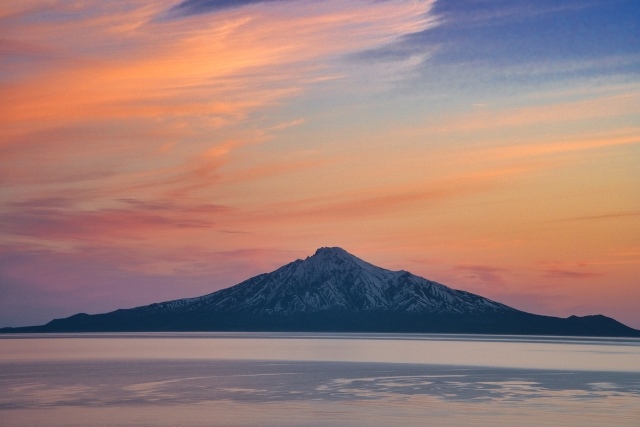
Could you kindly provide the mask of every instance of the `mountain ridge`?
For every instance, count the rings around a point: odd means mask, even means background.
[[[473,293],[457,290],[402,270],[394,271],[375,266],[338,247],[322,247],[304,260],[298,259],[271,272],[257,275],[236,285],[198,297],[173,300],[96,315],[81,313],[62,319],[55,319],[45,325],[29,327],[0,329],[3,333],[20,332],[174,331],[241,330],[252,331],[321,331],[475,333],[621,336],[640,336],[640,332],[602,315],[580,317],[574,316],[565,319],[527,313]]]
[[[283,266],[270,273],[258,275],[235,286],[196,298],[170,301],[162,304],[202,304],[213,306],[222,311],[248,311],[254,314],[290,314],[301,311],[312,312],[332,310],[344,310],[357,312],[378,311],[394,311],[442,313],[480,312],[502,310],[515,310],[505,305],[464,291],[453,290],[442,284],[422,278],[403,270],[393,271],[378,267],[350,254],[343,249],[323,247],[317,250],[315,254],[303,260],[297,260]]]

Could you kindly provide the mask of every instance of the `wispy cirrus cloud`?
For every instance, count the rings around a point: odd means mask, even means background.
[[[507,282],[504,277],[506,270],[505,268],[481,264],[459,264],[454,266],[454,270],[469,274],[471,279],[480,281],[492,285],[503,285]]]
[[[602,120],[613,117],[628,116],[640,112],[640,92],[623,88],[620,93],[591,96],[585,99],[559,102],[555,100],[548,102],[531,105],[507,107],[503,106],[493,107],[486,105],[481,109],[472,110],[421,128],[418,132],[437,133],[453,133],[460,134],[505,129],[524,129],[531,126],[550,125],[555,123],[578,122],[585,122],[589,120]],[[637,133],[638,128],[630,127],[631,132]],[[625,128],[612,130],[617,133]]]
[[[279,1],[292,1],[290,0],[184,0],[174,6],[169,10],[169,14],[175,14],[185,16],[207,13],[211,13],[222,10],[236,8],[253,4],[268,3]]]
[[[565,222],[580,221],[603,220],[620,219],[631,218],[640,216],[640,210],[628,210],[630,211],[625,211],[604,213],[598,214],[579,216],[569,218],[565,218],[553,220],[551,221],[555,222]]]
[[[123,200],[123,207],[87,210],[68,204],[63,209],[50,204],[51,200],[46,199],[17,204],[5,209],[0,219],[4,232],[13,236],[28,236],[45,241],[83,241],[104,242],[146,238],[153,234],[159,234],[168,229],[214,228],[216,214],[228,212],[229,208],[216,205],[200,205],[188,206],[184,204],[178,205],[170,202]],[[56,199],[58,206],[62,203]]]
[[[589,271],[571,269],[557,268],[551,268],[544,271],[543,277],[548,279],[567,280],[571,280],[592,279],[601,276],[601,274],[595,272]]]
[[[258,230],[252,212],[263,210],[261,180],[284,177],[333,162],[331,158],[292,153],[284,157],[265,159],[248,155],[251,150],[306,123],[305,110],[290,118],[277,109],[322,85],[328,87],[349,76],[341,61],[350,53],[371,48],[425,27],[432,2],[289,2],[269,1],[269,7],[245,7],[264,2],[248,1],[157,1],[135,0],[124,4],[93,2],[7,2],[0,7],[0,89],[3,101],[0,105],[0,235],[7,253],[32,254],[27,263],[41,266],[41,271],[11,268],[14,283],[32,282],[35,287],[58,286],[57,281],[84,282],[89,290],[115,278],[108,271],[131,275],[129,283],[153,283],[149,277],[196,276],[204,273],[229,286],[243,270],[257,273],[274,265],[274,253],[283,250],[267,247],[264,230]],[[86,267],[105,279],[89,282],[81,272],[60,274],[54,265],[72,265],[81,253]],[[289,255],[280,255],[277,262],[286,261]]]

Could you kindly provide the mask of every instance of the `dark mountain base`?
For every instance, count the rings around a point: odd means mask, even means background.
[[[420,315],[389,313],[354,313],[338,312],[302,313],[286,316],[253,315],[226,313],[212,313],[205,316],[192,314],[142,313],[136,310],[119,310],[115,312],[97,315],[78,314],[64,319],[57,319],[45,325],[29,327],[0,329],[0,333],[106,332],[158,332],[181,331],[253,331],[275,332],[279,331],[302,332],[368,332],[427,333],[493,334],[516,335],[591,336],[626,337],[640,337],[640,331],[628,327],[610,318],[601,315],[580,317],[559,318],[535,315],[522,312],[492,315]]]

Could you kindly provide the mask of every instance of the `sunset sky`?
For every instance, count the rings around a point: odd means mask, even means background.
[[[356,0],[143,0],[111,1],[3,0],[0,4],[0,327],[39,324],[80,312],[96,313],[213,292],[311,254],[320,246],[338,246],[374,264],[393,270],[403,269],[451,287],[477,293],[526,311],[557,316],[603,314],[640,329],[640,2],[633,0],[452,1]]]

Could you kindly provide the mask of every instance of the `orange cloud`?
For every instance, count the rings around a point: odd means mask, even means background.
[[[614,94],[600,94],[596,91],[588,98],[575,101],[559,101],[555,100],[541,104],[512,107],[493,107],[483,104],[481,108],[456,114],[451,114],[446,117],[435,117],[429,120],[429,124],[406,132],[409,135],[441,135],[452,134],[460,136],[474,134],[478,139],[487,132],[515,128],[522,128],[547,125],[557,123],[563,123],[570,129],[570,123],[583,123],[587,121],[617,117],[629,117],[640,114],[640,93],[636,89],[628,92],[624,86],[622,92]],[[520,139],[525,140],[528,136],[525,132]]]
[[[70,3],[8,2],[0,10],[4,33],[0,48],[6,55],[25,55],[38,64],[18,62],[7,70],[11,78],[1,87],[0,122],[0,152],[5,160],[0,169],[4,194],[11,194],[17,204],[0,209],[9,227],[2,230],[6,239],[23,242],[32,237],[41,242],[83,240],[154,239],[153,234],[165,234],[216,223],[222,217],[226,229],[243,228],[224,211],[194,212],[188,206],[224,205],[235,186],[261,177],[281,175],[326,163],[327,159],[295,159],[290,163],[277,162],[241,164],[233,154],[303,123],[306,118],[253,120],[252,114],[272,108],[316,84],[344,76],[331,62],[350,52],[378,45],[435,23],[427,14],[433,2],[376,3],[331,1],[300,7],[290,4],[264,8],[252,8],[169,20],[157,19],[176,2],[133,1],[123,5],[96,2]],[[34,208],[29,201],[57,199],[73,193],[74,203],[61,208]],[[186,206],[182,211],[162,212],[143,208],[168,201]],[[122,207],[122,200],[137,200],[141,203]],[[33,19],[46,13],[49,19]]]

